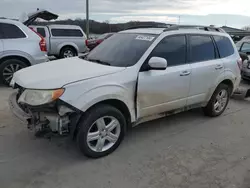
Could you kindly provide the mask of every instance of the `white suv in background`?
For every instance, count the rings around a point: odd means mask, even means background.
[[[14,114],[28,124],[28,128],[33,129],[36,133],[49,132],[57,133],[61,135],[70,135],[75,138],[80,149],[86,156],[95,158],[107,155],[114,151],[122,141],[128,127],[157,118],[194,108],[202,107],[206,115],[213,117],[221,115],[226,108],[231,95],[241,81],[240,70],[242,63],[238,52],[230,36],[219,29],[213,27],[173,26],[168,28],[147,28],[126,30],[113,35],[98,46],[86,56],[60,60],[27,68],[15,73],[11,83],[12,87],[18,88],[18,92],[14,92],[9,99],[10,106]]]
[[[20,22],[12,20],[6,19],[0,19],[0,82],[4,83],[4,84],[8,85],[12,79],[13,73],[25,67],[41,63],[48,61],[47,53],[46,48],[46,44],[45,40],[33,31]]]

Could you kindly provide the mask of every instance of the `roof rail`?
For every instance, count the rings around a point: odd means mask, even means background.
[[[208,31],[212,31],[225,33],[225,31],[223,29],[212,26],[208,26],[194,25],[176,25],[169,27],[163,30],[165,31],[163,32],[168,31],[183,29],[194,29]]]
[[[174,26],[174,24],[160,24],[156,25],[146,25],[134,26],[126,28],[125,30],[133,29],[146,28],[168,28]]]

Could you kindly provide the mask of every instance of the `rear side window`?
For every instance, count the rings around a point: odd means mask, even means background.
[[[46,37],[46,33],[44,28],[37,28],[37,33],[39,33],[42,37]]]
[[[51,32],[53,36],[64,37],[83,37],[83,32],[82,34],[81,30],[77,29],[51,29]]]
[[[155,48],[150,55],[150,56],[148,59],[152,57],[161,57],[167,60],[168,66],[169,67],[174,66],[181,65],[186,63],[186,37],[181,35],[177,35],[179,36],[173,36],[164,38]]]
[[[220,57],[223,58],[227,57],[233,54],[234,54],[234,49],[231,42],[227,37],[219,36],[213,36],[219,51]]]
[[[189,58],[191,63],[206,61],[215,59],[216,58],[215,49],[213,42],[210,36],[201,36],[191,35],[190,37],[189,35],[190,51],[190,58]]]
[[[5,39],[11,39],[26,38],[26,36],[20,28],[15,25],[11,24],[4,23],[0,23],[0,29],[2,32],[2,36],[3,34],[2,38]]]

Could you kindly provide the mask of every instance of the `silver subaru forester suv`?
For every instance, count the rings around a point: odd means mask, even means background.
[[[13,76],[13,73],[25,67],[41,63],[48,61],[47,51],[46,46],[46,42],[44,38],[40,36],[22,23],[21,22],[7,19],[0,19],[0,82],[8,86]]]

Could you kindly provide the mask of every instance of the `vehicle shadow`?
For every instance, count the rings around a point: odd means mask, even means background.
[[[150,137],[157,137],[157,134],[160,133],[159,136],[166,132],[165,136],[169,136],[177,134],[187,130],[196,126],[201,123],[210,119],[210,118],[204,116],[201,109],[195,109],[189,111],[174,115],[155,120],[141,124],[128,130],[123,142],[116,153],[109,155],[115,157],[113,156],[119,155],[119,149],[122,153],[127,151],[127,147],[134,146],[134,143],[141,144],[146,140],[144,139],[150,139]],[[68,162],[68,156],[73,162],[81,161],[92,160],[82,155],[77,146],[75,141],[68,137],[62,138],[64,137],[54,136],[49,139],[43,138],[37,138],[34,140],[43,139],[40,143],[43,146],[36,146],[41,147],[46,149],[47,155],[51,149],[51,153],[48,155],[58,155],[57,152],[61,153],[60,156],[63,156],[64,160]]]

